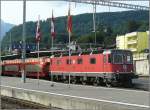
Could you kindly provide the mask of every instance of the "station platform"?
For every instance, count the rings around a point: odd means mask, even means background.
[[[56,107],[64,109],[68,109],[97,110],[110,110],[111,107],[111,110],[147,110],[150,108],[149,105],[149,99],[150,95],[149,92],[143,91],[124,89],[114,88],[98,87],[90,86],[67,84],[53,82],[44,80],[32,79],[26,79],[26,83],[21,82],[21,78],[11,77],[6,77],[2,76],[1,79],[1,94],[7,96],[33,101],[44,105]],[[53,84],[55,86],[50,86]]]

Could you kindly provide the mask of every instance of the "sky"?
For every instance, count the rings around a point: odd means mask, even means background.
[[[52,1],[27,1],[26,16],[26,21],[37,21],[38,17],[39,14],[41,20],[46,20],[46,19],[51,17],[52,10],[53,8],[54,13],[54,17],[65,16],[66,16],[68,12],[68,8],[69,4],[68,2],[58,1],[60,2]],[[2,1],[1,4],[1,17],[5,22],[17,25],[22,24],[23,20],[23,2],[21,1]],[[92,13],[93,11],[93,7],[91,4],[71,3],[71,14],[74,15],[85,13]],[[99,5],[98,7],[97,5],[97,12],[107,12],[112,11],[110,12],[121,11],[125,11],[128,9],[117,8],[113,7],[103,6]],[[148,1],[133,1],[127,2],[127,1],[124,3],[134,4],[139,5],[148,6]],[[119,2],[118,0],[117,2]]]

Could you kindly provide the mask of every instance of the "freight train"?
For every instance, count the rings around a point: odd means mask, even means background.
[[[89,51],[79,52],[71,52],[70,56],[68,51],[46,51],[40,52],[40,58],[37,58],[37,54],[36,52],[32,53],[28,53],[24,64],[23,62],[22,64],[21,55],[17,55],[5,56],[2,57],[2,75],[21,76],[21,72],[24,67],[26,74],[27,77],[44,78],[50,79],[54,81],[58,81],[68,83],[68,82],[73,83],[91,84],[96,85],[116,86],[117,85],[131,86],[132,84],[132,79],[137,77],[134,73],[133,61],[132,52],[128,50],[108,49],[104,50]]]

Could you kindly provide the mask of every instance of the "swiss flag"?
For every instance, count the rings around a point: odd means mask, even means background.
[[[67,24],[68,22],[67,27],[68,33],[70,33],[71,35],[72,31],[72,16],[70,14],[70,8],[69,6],[68,15],[68,19]]]
[[[54,20],[53,14],[53,11],[52,9],[52,13],[51,24],[51,35],[54,39],[56,35],[55,31]]]
[[[41,37],[40,24],[40,15],[38,18],[36,33],[36,42],[40,42]]]

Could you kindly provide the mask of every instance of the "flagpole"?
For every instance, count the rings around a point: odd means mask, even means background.
[[[1,55],[1,45],[2,35],[1,34],[2,30],[1,26],[2,24],[1,20],[0,21],[0,62],[2,62]],[[1,79],[2,69],[2,65],[0,65],[0,86],[1,84]],[[0,97],[0,109],[2,108],[1,105],[2,107],[1,100],[2,102],[1,98],[1,94]],[[1,0],[0,2],[0,11],[1,9]],[[0,13],[0,19],[1,19],[1,12]],[[0,93],[1,93],[1,92],[0,91]]]
[[[39,40],[37,44],[38,52],[38,62],[40,66],[40,62],[39,51]],[[38,72],[37,76],[38,74],[38,88],[39,86],[39,69]]]
[[[69,63],[71,66],[71,57],[70,46],[70,42],[71,32],[69,32]],[[70,70],[69,72],[69,89],[70,87]]]
[[[53,56],[53,51],[54,43],[55,31],[54,22],[53,9],[52,11],[51,24],[51,46],[52,54]],[[51,71],[51,83],[52,81],[51,86],[53,87],[54,86],[53,81],[53,75]]]
[[[39,50],[39,43],[41,38],[39,37],[41,37],[40,26],[40,14],[38,17],[37,28],[36,32],[36,36],[37,50],[38,51],[37,54],[38,54],[37,58],[38,62],[37,60],[38,66],[41,66],[40,65],[40,61]],[[39,88],[39,80],[40,68],[39,70],[40,67],[38,67],[37,71],[37,75],[38,85]]]
[[[53,54],[53,39],[54,41],[53,36],[51,36],[52,38],[51,37],[52,42],[51,40],[52,45],[51,43],[52,56]],[[51,71],[51,83],[52,81],[51,86],[55,85],[53,83],[53,76]]]
[[[53,35],[51,41],[52,39],[51,44],[52,42],[51,46],[52,51],[53,49],[53,40],[54,42]]]
[[[150,72],[149,72],[149,92],[150,92]],[[149,39],[148,39],[149,43],[148,44],[149,44],[149,50],[150,50],[150,34],[149,34]],[[149,62],[149,70],[150,70],[150,57],[148,58],[148,62]],[[150,33],[150,25],[149,25],[149,33]],[[149,6],[150,6],[150,1],[149,1]],[[149,101],[149,106],[150,106],[150,101]],[[150,15],[150,11],[149,11],[149,15]],[[149,98],[150,98],[150,94],[149,94]],[[150,22],[150,19],[149,19],[149,22]],[[150,54],[150,51],[149,51],[149,54]],[[150,10],[150,9],[149,10]]]
[[[71,56],[70,47],[70,43],[71,31],[69,26],[69,65],[71,65]],[[70,14],[70,10],[71,4],[70,0],[69,1],[69,14]],[[69,80],[69,89],[70,87],[70,70],[69,73],[69,78],[68,76]],[[68,15],[70,16],[72,15]],[[69,19],[70,19],[70,18],[69,17]],[[70,22],[70,21],[69,20],[69,22]]]
[[[53,15],[53,11],[52,9],[52,13],[51,24],[51,36],[52,40],[51,38],[52,42],[51,40],[52,45],[50,46],[52,46],[51,48],[53,51],[53,44],[54,38],[53,40],[54,36],[54,23],[53,19],[54,21]]]

